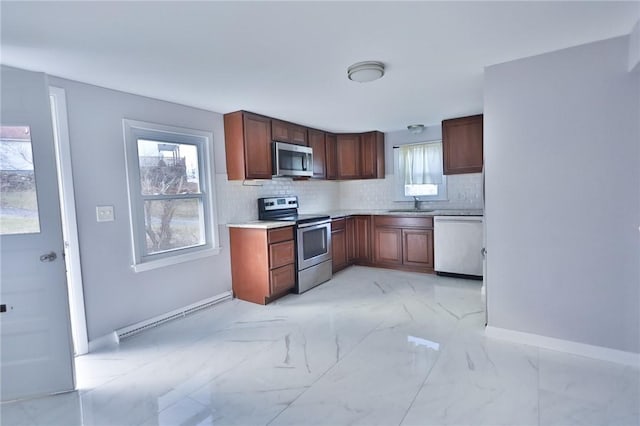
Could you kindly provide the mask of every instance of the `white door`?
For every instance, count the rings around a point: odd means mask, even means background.
[[[44,74],[19,70],[3,66],[1,70],[0,153],[0,290],[1,386],[0,397],[1,401],[74,390],[74,375],[68,301],[63,254],[63,243],[58,195],[54,146],[47,79]]]

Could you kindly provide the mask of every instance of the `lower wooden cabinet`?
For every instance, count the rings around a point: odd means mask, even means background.
[[[374,216],[373,232],[374,236],[373,247],[373,266],[389,267],[424,272],[433,272],[433,217],[401,216]]]
[[[364,215],[355,215],[353,221],[354,256],[353,260],[355,263],[367,265],[371,263],[371,230],[372,216]]]
[[[346,218],[339,218],[332,221],[331,229],[332,245],[332,269],[334,273],[343,269],[349,265],[347,258]]]
[[[402,264],[408,266],[430,269],[434,269],[433,236],[433,229],[402,229]]]
[[[230,247],[232,278],[232,288],[234,297],[255,303],[264,304],[284,295],[294,288],[296,279],[295,258],[294,227],[290,226],[272,229],[248,228],[229,228],[230,236]]]
[[[332,222],[332,245],[333,271],[336,272],[352,264],[371,265],[371,216],[365,215],[357,215],[344,218],[334,219]]]
[[[381,227],[376,227],[374,230],[374,264],[383,265],[381,264],[398,265],[402,264],[403,260],[402,240],[403,234],[401,229]]]

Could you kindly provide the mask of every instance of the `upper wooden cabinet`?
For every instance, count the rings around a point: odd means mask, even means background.
[[[361,135],[360,158],[360,177],[365,179],[374,178],[385,178],[385,164],[384,141],[384,134],[377,131],[372,132],[368,132]]]
[[[325,179],[327,175],[326,170],[326,149],[325,132],[312,129],[308,129],[308,141],[309,145],[313,150],[313,178]]]
[[[474,173],[478,173],[482,171],[483,163],[483,115],[471,116],[445,120],[442,121],[442,133],[444,172],[445,175],[453,174]]]
[[[228,180],[261,179],[271,179],[272,175],[271,132],[271,119],[263,116],[242,111],[238,111],[224,115],[226,160]]]
[[[385,178],[384,134],[377,131],[358,134],[332,134],[281,120],[274,119],[245,111],[238,111],[224,115],[227,174],[229,180],[262,179],[272,179],[272,140],[312,147],[314,157],[313,178],[335,180]]]
[[[337,179],[358,179],[361,175],[360,168],[361,154],[360,149],[361,139],[359,134],[339,134],[337,137]]]
[[[272,119],[272,139],[275,141],[284,142],[306,146],[308,144],[307,133],[307,128],[293,123]]]
[[[325,157],[326,175],[326,179],[334,180],[338,178],[337,153],[337,136],[333,134],[325,133],[325,150],[326,148]]]
[[[336,166],[337,171],[336,176],[337,179],[360,179],[385,178],[384,155],[384,134],[380,132],[374,131],[360,134],[341,134],[337,135],[336,149]]]

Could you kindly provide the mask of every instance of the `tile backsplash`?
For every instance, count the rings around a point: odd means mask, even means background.
[[[310,213],[344,209],[387,209],[411,207],[413,202],[394,202],[394,175],[388,175],[383,179],[344,181],[327,181],[319,180],[297,181],[285,178],[261,181],[229,181],[226,174],[216,174],[216,194],[219,224],[256,220],[258,216],[256,200],[261,197],[292,195],[298,195],[301,213]],[[482,174],[477,174],[451,175],[447,179],[449,201],[423,202],[423,208],[450,209],[482,209]]]
[[[394,175],[388,175],[383,179],[361,180],[340,182],[340,209],[392,209],[413,207],[413,202],[398,202],[394,201],[395,180]],[[441,209],[483,209],[482,194],[482,173],[450,175],[447,178],[447,188],[448,200],[438,201],[426,201],[422,203],[422,208]]]
[[[263,197],[293,195],[298,195],[301,214],[334,210],[340,209],[339,182],[319,180],[297,181],[287,178],[277,178],[272,180],[256,181],[229,181],[226,174],[216,174],[217,203],[219,223],[221,224],[254,220],[258,219],[257,199]]]

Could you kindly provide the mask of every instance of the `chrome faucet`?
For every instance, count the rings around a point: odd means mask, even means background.
[[[420,204],[421,200],[419,200],[417,196],[414,196],[414,208],[415,210],[419,210],[420,208]]]

